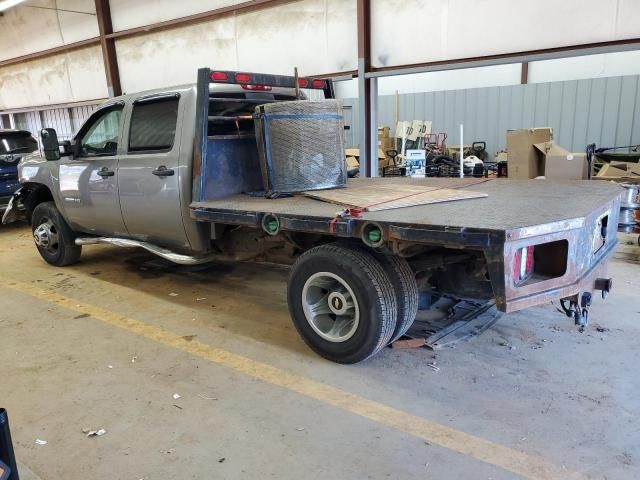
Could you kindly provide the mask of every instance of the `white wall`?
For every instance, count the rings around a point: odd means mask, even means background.
[[[103,98],[107,97],[107,87],[101,51],[99,46],[74,51],[46,58],[0,68],[0,110],[33,106],[56,104]]]
[[[148,1],[130,0],[110,0],[113,31],[118,31],[156,23],[220,8],[243,3],[247,0],[154,0],[151,6]]]
[[[72,10],[91,13],[83,14],[35,8],[23,5],[19,5],[6,11],[0,18],[0,61],[28,54],[95,37],[99,35],[95,12],[95,0],[38,0],[29,2],[29,5],[45,7]]]
[[[434,72],[378,78],[378,95],[393,95],[397,90],[400,94],[450,90],[496,86],[511,85],[520,83],[520,76],[521,68],[519,63],[515,64]],[[358,96],[358,90],[357,79],[336,82],[336,95],[341,98],[353,98]]]
[[[543,61],[529,63],[529,83],[541,83],[554,81],[596,78],[632,75],[640,74],[640,51],[632,51],[628,52],[622,52]]]
[[[290,74],[295,65],[303,75],[355,70],[357,65],[356,0],[300,0],[291,3],[228,16],[204,23],[115,41],[123,88],[128,92],[195,81],[196,69],[202,66]],[[534,3],[517,0],[374,0],[373,5],[373,64],[378,66],[518,50],[530,46],[540,48],[562,42],[596,41],[640,36],[640,0],[538,0]],[[100,49],[93,47],[47,59],[0,68],[0,109],[89,100],[107,96]],[[0,61],[97,36],[96,16],[51,10],[36,9],[21,5],[8,10],[0,19]],[[519,64],[384,78],[379,81],[380,94],[405,93],[519,84]],[[640,54],[635,52],[531,63],[530,82],[538,82],[640,73]],[[120,30],[242,3],[242,0],[111,0],[114,29]],[[29,0],[30,5],[95,13],[94,0]],[[346,98],[358,96],[354,82],[341,82],[337,87],[339,95]]]
[[[164,86],[195,82],[197,68],[205,66],[222,69],[254,71],[279,74],[293,74],[293,67],[297,66],[301,75],[307,76],[356,68],[357,45],[355,0],[304,0],[272,8],[248,12],[194,25],[116,41],[116,47],[123,91],[132,92]]]
[[[516,85],[520,83],[521,63],[513,64],[434,72],[379,78],[378,83],[379,96],[394,95],[397,89],[398,94],[430,92],[499,86]],[[529,83],[537,83],[635,75],[640,74],[640,51],[628,51],[533,62],[529,62]],[[340,98],[358,98],[357,79],[344,81],[336,82],[336,95]]]
[[[637,38],[639,33],[640,0],[485,0],[481,1],[459,0],[377,0],[371,3],[372,25],[372,63],[374,67],[420,63],[482,56],[623,39]]]

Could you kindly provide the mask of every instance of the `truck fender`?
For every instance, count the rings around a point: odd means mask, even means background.
[[[28,223],[31,224],[31,216],[36,207],[41,203],[48,201],[54,201],[52,193],[48,186],[42,184],[31,183],[27,184],[24,184],[21,193],[21,201],[25,208],[25,215]]]

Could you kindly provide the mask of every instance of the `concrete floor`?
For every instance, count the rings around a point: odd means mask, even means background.
[[[615,289],[606,302],[596,299],[588,332],[581,334],[550,304],[505,316],[491,330],[468,342],[435,353],[424,349],[405,351],[388,350],[358,366],[339,366],[320,359],[307,349],[290,324],[285,301],[286,270],[265,265],[216,265],[208,269],[164,268],[144,252],[104,246],[85,247],[80,265],[59,269],[47,266],[38,256],[26,225],[0,227],[0,404],[9,411],[16,451],[24,470],[24,478],[132,480],[225,478],[332,479],[499,479],[522,478],[503,466],[523,453],[559,468],[557,478],[640,479],[640,300],[640,249],[626,236],[611,266]],[[308,394],[309,385],[338,387],[346,400],[339,406],[327,394]],[[470,434],[505,448],[487,448],[485,461],[479,461],[473,442],[458,431]],[[393,406],[399,418],[432,421],[419,428],[378,414]],[[83,430],[105,428],[104,436],[87,438]],[[184,351],[189,340],[199,344],[194,354]],[[279,382],[278,377],[291,374],[298,381]],[[264,381],[258,379],[263,371],[272,372]],[[523,477],[546,478],[534,472]],[[435,360],[439,372],[427,367]]]

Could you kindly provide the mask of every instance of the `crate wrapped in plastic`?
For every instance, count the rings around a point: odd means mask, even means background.
[[[342,103],[336,100],[312,101],[301,100],[271,103],[256,107],[255,116],[256,133],[264,188],[268,195],[334,188],[344,186],[347,180],[347,172],[344,148],[344,125],[342,109]]]

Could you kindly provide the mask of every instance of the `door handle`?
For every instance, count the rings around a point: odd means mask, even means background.
[[[153,174],[157,176],[162,177],[173,176],[174,174],[174,170],[172,169],[168,169],[166,166],[162,165],[156,169],[152,171]]]
[[[103,167],[96,173],[100,176],[104,178],[114,176],[115,172],[110,170],[106,167]]]

